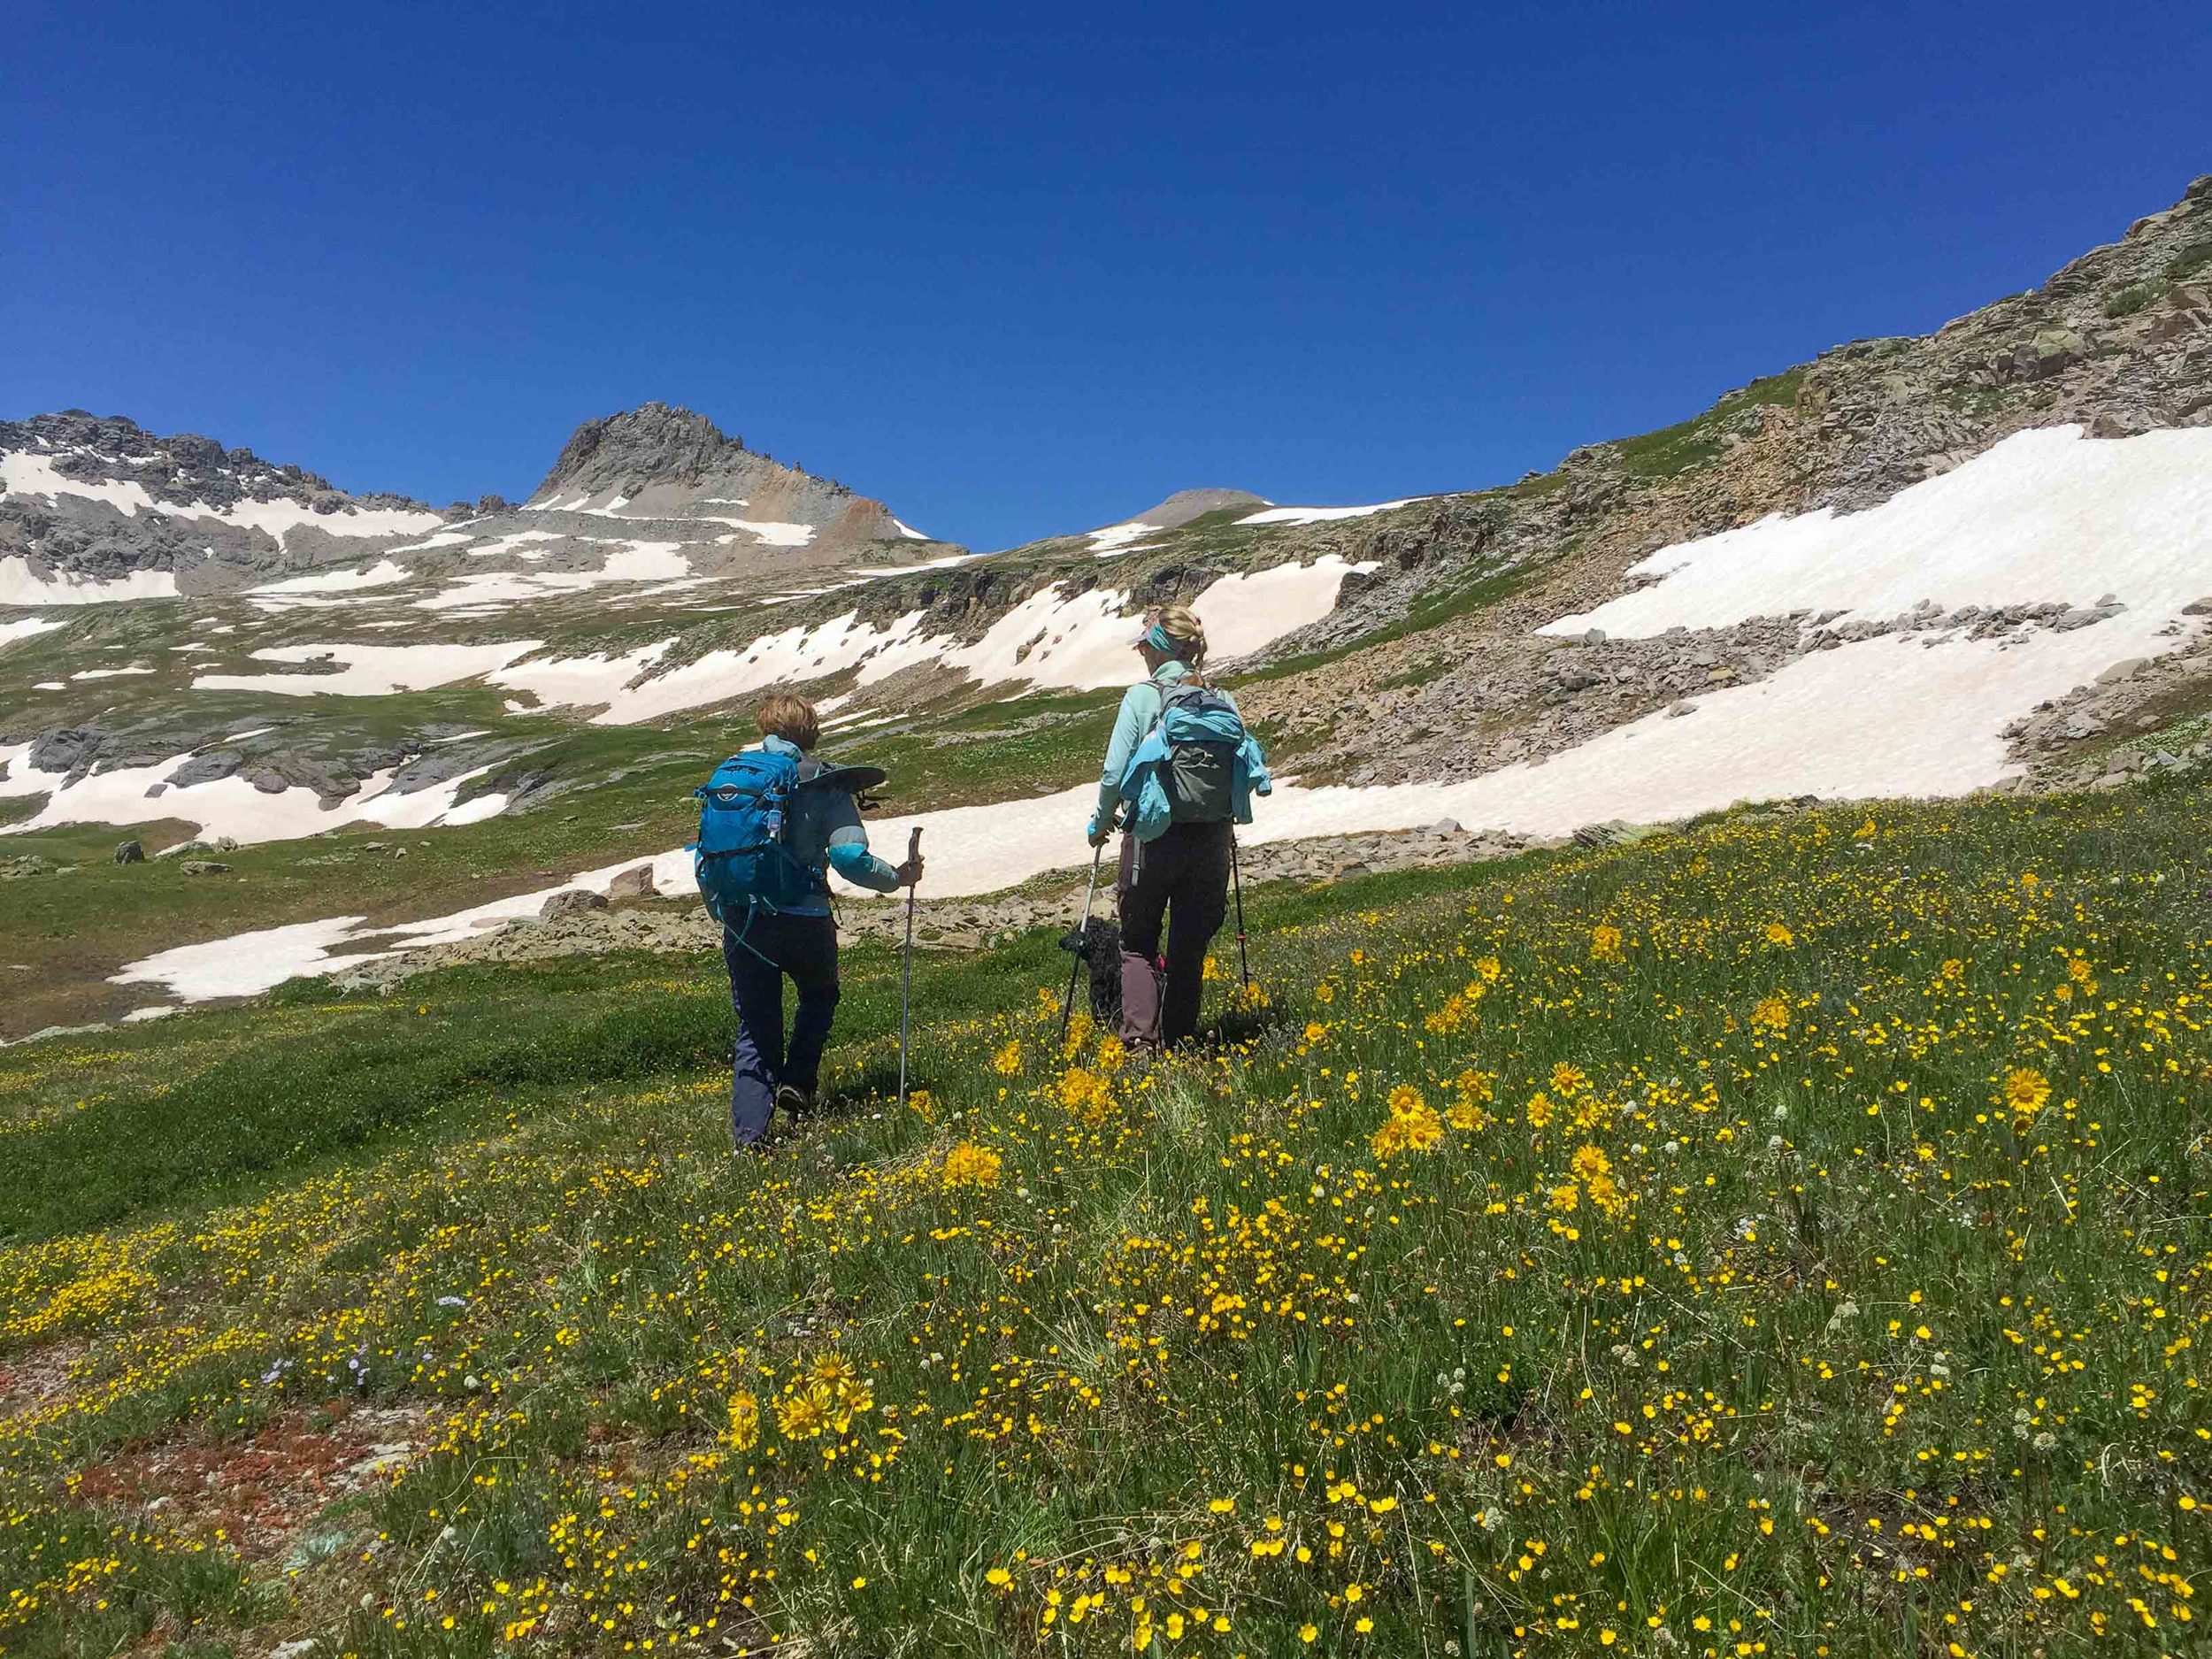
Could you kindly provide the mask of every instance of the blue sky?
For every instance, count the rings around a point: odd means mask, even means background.
[[[531,488],[576,422],[651,398],[691,405],[759,448],[885,499],[910,524],[983,548],[1113,521],[1183,486],[1239,485],[1283,502],[1348,503],[1509,480],[1577,445],[1682,419],[1731,387],[1857,335],[1922,331],[2046,274],[2212,171],[2212,13],[2196,4],[1732,5],[917,7],[105,5],[14,0],[0,85],[0,416],[75,405],[244,444],[357,489],[394,488],[434,501]]]

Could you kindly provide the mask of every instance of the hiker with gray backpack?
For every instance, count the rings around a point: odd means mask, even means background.
[[[795,1119],[812,1110],[821,1057],[840,997],[836,927],[830,903],[828,870],[864,888],[883,894],[918,884],[924,872],[917,844],[895,868],[870,853],[858,808],[864,791],[885,781],[876,768],[829,765],[810,755],[820,737],[817,710],[805,698],[781,694],[769,698],[757,713],[763,742],[723,762],[695,794],[703,804],[694,867],[703,901],[723,929],[723,950],[737,1018],[732,1088],[732,1127],[739,1151],[763,1145],[778,1107]],[[783,1018],[783,980],[788,976],[798,995],[787,1044]]]
[[[1272,791],[1261,745],[1245,728],[1233,697],[1202,678],[1207,645],[1204,626],[1187,606],[1173,605],[1148,612],[1135,644],[1148,676],[1125,695],[1106,753],[1098,800],[1086,833],[1093,847],[1102,850],[1118,826],[1123,832],[1117,889],[1120,923],[1122,1039],[1133,1048],[1155,1052],[1185,1042],[1196,1033],[1207,949],[1226,917],[1231,883],[1237,880],[1235,826],[1252,822],[1250,797]]]

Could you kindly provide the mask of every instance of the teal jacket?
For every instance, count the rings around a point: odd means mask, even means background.
[[[784,914],[828,916],[831,912],[825,871],[831,868],[853,885],[882,894],[893,891],[900,885],[895,869],[871,853],[864,825],[852,795],[841,789],[803,787],[795,793],[784,841],[790,853],[822,877],[820,896],[785,909]],[[803,751],[783,738],[772,735],[764,738],[761,749],[803,760]]]
[[[1124,799],[1132,764],[1139,760],[1163,718],[1165,692],[1189,677],[1190,668],[1179,660],[1164,663],[1149,680],[1131,687],[1122,701],[1105,755],[1096,806],[1086,831],[1094,838],[1101,826],[1110,824],[1123,806],[1131,809],[1123,817],[1125,828],[1134,816],[1137,802]],[[1259,743],[1248,734],[1240,753],[1233,813],[1236,823],[1251,823],[1250,795],[1271,793],[1271,782]],[[1225,691],[1220,694],[1234,707],[1234,699]]]

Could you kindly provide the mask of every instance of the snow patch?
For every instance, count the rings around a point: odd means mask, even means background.
[[[140,570],[124,577],[104,580],[77,578],[58,572],[43,578],[34,573],[26,557],[13,556],[0,559],[0,606],[81,605],[178,597],[175,574],[169,571]]]
[[[1160,527],[1141,521],[1129,521],[1087,533],[1094,552],[1102,552],[1125,549],[1145,535],[1156,533]]]
[[[463,545],[474,539],[468,532],[457,528],[440,532],[422,541],[388,549],[388,553],[393,554],[435,550],[446,548]]]
[[[703,521],[723,524],[751,534],[758,543],[780,547],[802,547],[811,541],[815,534],[815,526],[777,521],[757,521],[710,515],[698,515]],[[733,535],[716,538],[722,545],[736,545],[740,537]]]
[[[342,570],[294,578],[259,586],[248,590],[249,595],[285,595],[340,593],[387,586],[407,579],[407,569],[388,557],[369,567]]]
[[[547,705],[606,704],[594,724],[631,724],[742,695],[756,690],[856,671],[858,685],[872,685],[918,664],[940,663],[987,685],[1020,682],[1035,688],[1094,689],[1128,682],[1134,672],[1135,623],[1126,590],[1100,588],[1076,594],[1053,583],[1021,601],[972,643],[921,631],[926,613],[913,611],[879,626],[850,611],[810,628],[801,626],[757,638],[749,647],[716,650],[666,673],[641,680],[674,641],[667,641],[623,655],[541,659],[505,666],[491,676],[495,683],[535,692]],[[1361,568],[1330,554],[1309,565],[1293,564],[1217,580],[1194,602],[1217,660],[1246,654],[1330,612],[1345,576]]]
[[[672,639],[654,642],[618,657],[601,652],[576,657],[530,659],[502,666],[486,676],[492,684],[534,693],[541,705],[577,707],[616,703],[626,689],[675,642]]]
[[[1366,505],[1342,507],[1270,507],[1236,520],[1239,526],[1278,525],[1305,525],[1358,518],[1396,510],[1428,497],[1413,497]]]
[[[260,691],[289,695],[382,695],[431,688],[487,674],[540,648],[541,641],[524,640],[480,644],[426,644],[391,646],[349,642],[265,648],[250,653],[255,661],[303,664],[326,657],[340,664],[336,672],[305,674],[206,674],[195,677],[193,688]]]
[[[0,623],[0,649],[12,642],[58,629],[65,625],[60,620],[47,620],[35,616]]]
[[[1286,564],[1265,570],[1224,577],[1212,583],[1191,605],[1207,631],[1209,662],[1219,663],[1258,650],[1275,640],[1324,618],[1334,610],[1345,577],[1374,570],[1375,563],[1351,564],[1330,553],[1310,565]]]
[[[354,795],[326,808],[313,789],[300,785],[269,794],[237,774],[180,787],[167,784],[167,776],[191,757],[188,750],[147,765],[96,772],[72,783],[66,772],[44,772],[30,762],[27,744],[13,751],[0,749],[0,759],[10,759],[9,776],[0,780],[0,800],[46,794],[48,801],[33,818],[0,828],[0,836],[73,824],[131,825],[173,818],[194,824],[200,838],[227,836],[242,845],[298,839],[358,822],[399,829],[478,821],[504,809],[507,797],[493,795],[457,806],[460,788],[493,770],[490,764],[423,789],[398,792],[392,786],[397,769],[377,772]],[[480,801],[496,801],[488,810]]]
[[[1930,599],[1945,609],[2061,600],[2085,605],[2112,591],[2136,613],[2154,610],[2163,621],[2212,589],[2212,428],[2160,430],[2116,441],[2087,441],[2074,425],[2019,432],[1951,472],[1910,487],[1878,507],[1839,518],[1825,508],[1793,518],[1773,515],[1744,527],[1657,550],[1629,571],[1661,580],[1538,631],[1567,635],[1596,626],[1625,636],[1655,635],[1674,626],[1714,629],[1756,616],[1840,611],[1870,619],[1896,615]],[[2110,622],[2090,631],[2109,639]]]

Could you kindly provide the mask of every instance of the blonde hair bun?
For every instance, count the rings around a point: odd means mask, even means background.
[[[1170,638],[1184,649],[1180,654],[1188,666],[1194,669],[1202,664],[1207,652],[1207,640],[1203,624],[1187,605],[1178,603],[1163,607],[1157,612],[1156,624]]]

